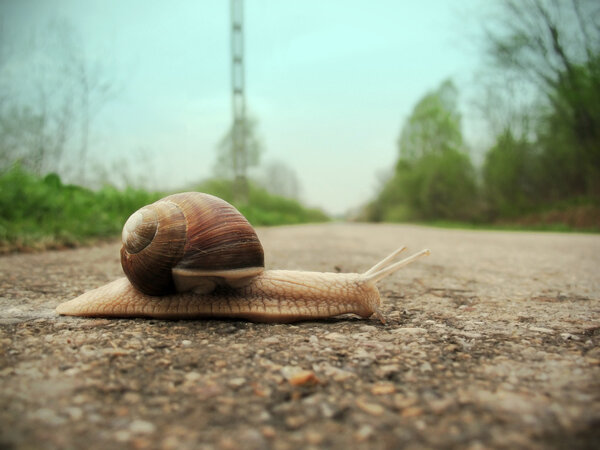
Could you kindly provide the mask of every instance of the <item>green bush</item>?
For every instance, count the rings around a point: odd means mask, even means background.
[[[0,175],[0,253],[19,249],[56,248],[75,245],[93,239],[117,236],[121,231],[124,223],[131,213],[143,206],[153,202],[166,194],[158,192],[151,192],[130,188],[119,190],[109,185],[96,191],[72,185],[64,185],[56,174],[50,174],[42,178],[33,175],[16,165]],[[253,225],[273,225],[328,221],[327,215],[318,210],[305,208],[297,201],[271,195],[261,188],[251,186],[249,203],[239,208]],[[232,189],[230,181],[214,179],[202,184],[197,190],[210,193],[232,202]]]
[[[454,150],[449,149],[442,153],[425,155],[414,161],[400,159],[397,165],[395,175],[386,184],[377,199],[370,206],[368,216],[369,220],[397,222],[401,221],[443,219],[448,220],[473,220],[479,216],[475,172],[467,155]]]
[[[101,238],[115,235],[121,232],[123,223],[132,212],[144,205],[154,201],[162,195],[130,188],[121,191],[109,186],[96,191],[72,185],[64,185],[56,174],[50,174],[43,178],[34,176],[17,165],[0,175],[0,251],[9,251],[14,249],[39,247],[44,248],[71,246],[91,238]]]
[[[509,129],[498,137],[494,146],[487,152],[482,170],[484,195],[491,218],[501,217],[510,218],[531,211],[540,200],[543,194],[539,179],[541,174],[540,165],[540,159],[534,152],[534,147],[523,139],[516,139]]]
[[[195,190],[212,194],[235,205],[253,226],[264,226],[320,222],[329,221],[328,215],[318,209],[307,208],[295,200],[271,194],[264,189],[251,182],[249,186],[248,202],[244,204],[237,204],[233,197],[233,186],[231,181],[222,179],[210,179],[197,186]]]

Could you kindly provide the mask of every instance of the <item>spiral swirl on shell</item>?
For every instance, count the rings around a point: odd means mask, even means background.
[[[132,284],[139,290],[150,295],[163,295],[191,290],[206,293],[224,285],[236,288],[249,284],[253,278],[264,270],[264,252],[255,230],[237,209],[222,199],[204,193],[188,192],[168,196],[133,213],[125,223],[122,234],[121,262],[124,271]]]

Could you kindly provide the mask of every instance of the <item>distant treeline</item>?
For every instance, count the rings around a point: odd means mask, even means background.
[[[119,190],[111,186],[106,186],[98,190],[93,190],[74,185],[64,185],[58,175],[50,174],[43,177],[35,175],[16,165],[0,174],[0,253],[23,250],[72,247],[88,241],[118,236],[128,216],[136,210],[168,194],[161,192],[150,192],[140,189],[129,188]],[[253,225],[271,225],[327,221],[328,217],[321,210],[306,209],[299,202],[270,194],[256,185],[250,185],[250,203],[239,208]],[[231,201],[231,182],[223,180],[210,180],[192,189],[210,193]]]
[[[481,167],[474,167],[464,142],[461,130],[461,117],[457,105],[458,92],[452,81],[446,81],[419,101],[402,128],[397,144],[399,156],[391,176],[383,182],[378,195],[362,212],[362,218],[373,221],[425,221],[512,222],[528,224],[547,221],[564,222],[577,228],[600,228],[600,25],[594,2],[505,2],[499,17],[502,25],[498,34],[488,33],[487,40],[489,74],[481,80],[480,114],[495,130],[495,141],[487,151]],[[586,14],[588,7],[596,13]]]

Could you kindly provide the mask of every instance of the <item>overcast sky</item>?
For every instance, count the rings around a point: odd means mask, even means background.
[[[301,198],[306,204],[321,207],[331,213],[341,213],[364,203],[374,196],[380,173],[393,167],[397,156],[396,141],[402,124],[419,98],[451,76],[465,98],[479,61],[467,38],[476,27],[476,13],[485,0],[355,1],[301,1],[245,0],[246,85],[248,110],[259,121],[259,133],[265,145],[263,161],[282,160],[295,170],[302,185]],[[120,153],[145,160],[140,170],[154,179],[152,188],[176,188],[210,176],[216,156],[215,147],[231,122],[229,1],[199,1],[25,0],[9,2],[1,0],[4,33],[24,37],[43,29],[52,21],[69,21],[76,29],[87,58],[101,62],[103,73],[119,87],[116,97],[104,106],[94,123],[92,148],[95,158],[117,158]],[[478,131],[466,116],[465,134],[477,137]]]

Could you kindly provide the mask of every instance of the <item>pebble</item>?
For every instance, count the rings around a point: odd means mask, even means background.
[[[67,420],[63,417],[59,416],[56,412],[48,408],[40,408],[32,414],[33,418],[49,424],[55,426],[60,426],[65,424]]]
[[[201,379],[202,377],[202,375],[200,373],[196,372],[189,372],[185,374],[184,377],[186,381],[192,383],[197,381]]]
[[[361,410],[367,413],[375,416],[379,416],[383,414],[385,410],[384,407],[379,404],[373,403],[368,402],[362,399],[357,399],[356,404]]]
[[[529,327],[529,330],[532,331],[543,333],[552,334],[554,333],[554,330],[548,328],[532,326],[533,327]]]
[[[305,433],[306,440],[309,444],[314,445],[321,445],[324,439],[324,435],[320,433],[315,431],[310,430]]]
[[[374,428],[370,425],[366,424],[361,426],[355,434],[356,439],[359,441],[364,441],[366,440],[373,435],[374,431]]]
[[[129,426],[129,430],[133,433],[145,434],[149,434],[154,432],[156,428],[154,424],[150,422],[142,420],[133,420]]]
[[[288,380],[294,375],[304,370],[300,367],[296,366],[288,366],[290,365],[281,367],[280,371],[283,376],[286,380]]]
[[[242,377],[231,378],[227,383],[228,385],[229,386],[233,388],[239,388],[245,385],[247,382],[246,378]]]
[[[415,417],[419,416],[423,414],[423,409],[419,407],[408,407],[404,409],[403,409],[401,413],[402,418],[403,417]]]
[[[296,416],[290,416],[286,417],[285,422],[286,426],[292,429],[297,429],[304,425],[306,423],[307,419],[306,417],[298,415],[294,415]]]
[[[67,414],[69,415],[72,420],[76,421],[80,420],[83,416],[83,411],[81,408],[77,407],[70,407],[66,409]]]
[[[328,340],[336,341],[341,342],[348,340],[348,336],[337,332],[331,332],[324,335],[324,338]]]
[[[281,341],[280,340],[278,336],[271,336],[262,340],[263,343],[266,344],[277,344]]]
[[[426,361],[427,362],[422,363],[419,369],[420,369],[421,372],[430,372],[433,370],[431,365],[430,363]]]
[[[316,376],[314,372],[309,370],[302,370],[304,371],[297,372],[290,376],[288,380],[292,386],[298,386],[311,384],[312,385],[319,384],[319,380]]]
[[[579,337],[575,335],[568,333],[561,333],[560,336],[565,340],[579,340]]]
[[[114,433],[114,435],[115,440],[119,442],[126,442],[130,440],[131,438],[131,434],[129,431],[125,430],[120,430]]]
[[[418,327],[406,327],[404,328],[397,328],[391,331],[391,333],[395,334],[404,335],[414,335],[423,334],[427,333],[427,329]]]
[[[371,392],[373,395],[386,395],[395,393],[396,390],[394,385],[390,383],[380,383],[382,384],[377,384],[373,386],[372,385]]]
[[[276,431],[274,427],[270,426],[262,426],[260,430],[264,437],[268,438],[269,439],[274,438],[276,435]]]

